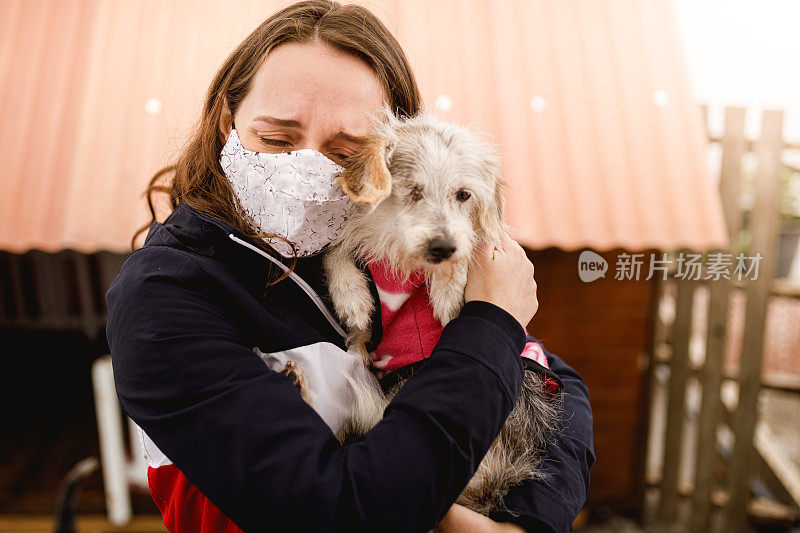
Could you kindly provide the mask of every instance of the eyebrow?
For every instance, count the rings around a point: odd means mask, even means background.
[[[261,115],[254,118],[253,120],[261,120],[272,124],[278,126],[294,128],[302,128],[302,124],[298,121],[293,119],[284,119],[265,115]],[[334,137],[335,139],[339,139],[358,144],[362,144],[367,141],[367,137],[355,136],[340,130]]]

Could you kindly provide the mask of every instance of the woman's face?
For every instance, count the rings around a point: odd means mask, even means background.
[[[274,153],[310,148],[317,150],[344,167],[345,159],[357,150],[370,129],[369,114],[378,111],[385,99],[383,87],[370,66],[361,60],[320,43],[287,43],[278,46],[271,51],[255,76],[252,87],[232,118],[244,148],[253,151]],[[226,136],[230,131],[230,120],[223,120]]]

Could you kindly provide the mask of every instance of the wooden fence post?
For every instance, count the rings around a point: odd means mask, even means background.
[[[689,279],[677,278],[676,283],[677,292],[672,355],[670,362],[670,370],[667,417],[665,433],[665,447],[658,515],[661,519],[667,521],[674,521],[678,496],[679,468],[682,452],[685,415],[686,384],[690,373],[689,362],[689,353],[694,295],[694,289],[697,282]]]
[[[709,300],[705,358],[699,378],[702,391],[702,401],[698,420],[697,455],[692,501],[691,530],[697,532],[704,532],[709,530],[712,491],[715,489],[716,481],[713,468],[716,457],[717,428],[720,421],[721,411],[720,391],[724,361],[730,286],[730,280],[722,278],[709,282]],[[744,132],[745,108],[725,108],[725,130],[721,141],[722,151],[719,186],[730,243],[729,251],[734,250],[742,219],[739,203],[742,157],[746,149],[746,140]]]
[[[744,331],[738,377],[739,387],[739,398],[734,421],[734,448],[731,463],[730,497],[725,510],[725,531],[745,531],[747,527],[747,509],[750,498],[750,480],[755,466],[753,442],[757,416],[757,403],[761,382],[765,323],[771,282],[776,270],[779,207],[783,112],[768,110],[763,113],[761,135],[756,147],[758,169],[753,206],[748,226],[751,234],[748,257],[760,253],[762,257],[757,279],[747,282],[745,290],[747,298]]]

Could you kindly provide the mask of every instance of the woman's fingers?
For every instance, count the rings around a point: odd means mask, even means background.
[[[538,309],[538,301],[536,295],[537,288],[533,277],[534,269],[523,248],[505,232],[501,236],[500,241],[492,246],[491,254],[487,255],[480,252],[468,271],[465,301],[478,300],[490,302],[506,310],[524,326],[528,323]]]

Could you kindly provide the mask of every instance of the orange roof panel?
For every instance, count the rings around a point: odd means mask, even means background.
[[[487,0],[386,0],[366,3],[395,33],[409,56],[427,105],[450,103],[443,116],[487,130],[501,147],[508,192],[508,218],[519,241],[528,247],[662,249],[685,247],[701,250],[728,245],[717,187],[706,166],[706,142],[699,109],[693,101],[671,5],[667,1]],[[141,194],[154,171],[171,162],[199,113],[206,88],[222,59],[259,23],[287,1],[110,0],[4,0],[0,28],[0,178],[0,249],[20,252],[31,248],[126,251],[133,231],[149,219]]]

